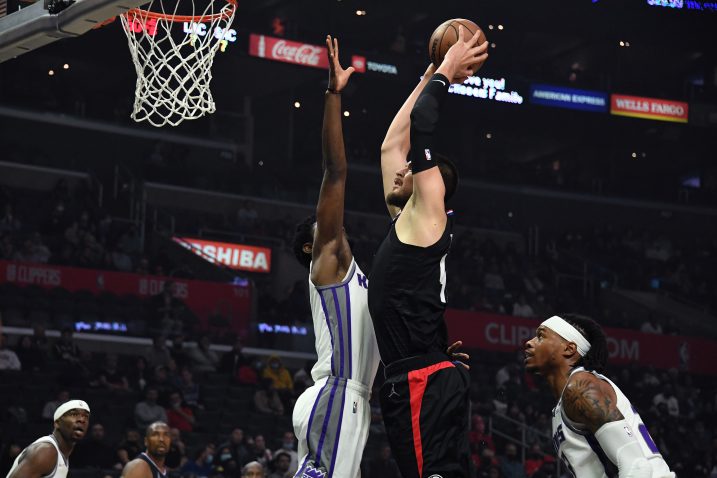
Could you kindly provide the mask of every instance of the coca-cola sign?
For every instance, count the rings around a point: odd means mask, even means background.
[[[274,60],[289,63],[320,68],[328,68],[327,52],[325,47],[321,46],[303,43],[262,35],[254,34],[250,34],[249,49],[249,54],[252,56]]]

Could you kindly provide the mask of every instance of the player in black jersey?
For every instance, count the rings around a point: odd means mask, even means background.
[[[443,478],[469,476],[468,425],[468,401],[469,379],[466,370],[452,362],[446,353],[447,333],[443,315],[445,308],[445,259],[451,243],[451,221],[446,213],[445,202],[455,191],[458,179],[456,167],[450,161],[433,153],[433,138],[441,107],[451,83],[460,83],[473,73],[470,66],[486,60],[487,44],[478,45],[478,32],[471,39],[461,26],[458,42],[450,48],[439,68],[429,67],[423,79],[406,101],[392,122],[383,145],[381,162],[386,202],[393,220],[390,230],[376,254],[369,283],[369,306],[387,379],[380,392],[380,402],[391,448],[404,478],[439,476]]]
[[[167,478],[167,472],[165,461],[166,456],[170,449],[171,443],[170,430],[167,424],[161,421],[157,421],[149,425],[146,430],[145,441],[146,451],[141,453],[138,457],[127,463],[122,472],[121,478]]]

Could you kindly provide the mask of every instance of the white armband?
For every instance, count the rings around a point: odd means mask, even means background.
[[[613,463],[617,465],[619,473],[619,478],[652,478],[652,466],[649,464],[635,433],[626,421],[623,419],[616,421],[607,423],[595,432],[595,437],[607,456]]]

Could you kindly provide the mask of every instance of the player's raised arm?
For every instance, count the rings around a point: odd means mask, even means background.
[[[574,379],[568,384],[563,395],[563,404],[565,412],[571,420],[583,426],[595,437],[609,459],[618,466],[619,478],[652,478],[652,470],[646,458],[638,441],[638,430],[632,430],[617,407],[617,398],[615,392],[609,383],[587,372],[576,373]]]
[[[381,147],[381,165],[384,194],[385,199],[394,188],[396,177],[396,173],[405,167],[410,149],[410,129],[411,123],[410,114],[420,94],[435,72],[435,67],[431,62],[421,80],[406,100],[392,121],[387,132]],[[397,206],[392,205],[386,202],[387,207],[392,219],[396,216],[400,210]]]
[[[339,62],[339,48],[337,39],[327,36],[326,41],[329,59],[329,84],[325,96],[325,103],[322,132],[323,178],[317,208],[317,223],[312,252],[313,267],[312,272],[312,279],[316,285],[332,284],[341,279],[351,265],[351,253],[343,232],[345,187],[347,172],[347,163],[342,130],[341,103],[341,93],[354,70],[353,66],[343,70]]]
[[[464,27],[459,25],[459,39],[447,52],[443,61],[420,95],[411,112],[411,147],[409,155],[412,169],[414,185],[412,200],[420,221],[437,222],[445,223],[445,203],[444,198],[446,190],[441,174],[432,155],[433,144],[440,111],[448,92],[451,83],[460,83],[473,74],[471,65],[482,63],[487,57],[487,42],[478,45],[480,30],[469,38]]]

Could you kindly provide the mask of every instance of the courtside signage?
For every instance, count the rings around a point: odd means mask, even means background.
[[[230,243],[211,241],[185,237],[173,237],[174,241],[212,263],[221,264],[233,269],[254,272],[269,273],[271,262],[271,249],[269,248]]]
[[[323,46],[308,44],[264,35],[254,34],[250,34],[249,45],[249,54],[252,56],[271,60],[324,69],[328,67],[327,49]]]
[[[684,102],[660,99],[613,94],[611,97],[611,114],[615,115],[635,117],[647,119],[685,123],[688,123],[688,104]]]
[[[583,90],[563,87],[540,84],[531,85],[530,97],[531,103],[547,106],[565,108],[586,111],[604,113],[608,111],[608,94],[596,91]]]
[[[501,77],[500,79],[485,77],[471,76],[461,84],[452,84],[449,89],[449,93],[457,95],[464,96],[493,101],[516,104],[523,104],[524,100],[523,96],[519,92],[509,90],[506,79]]]

